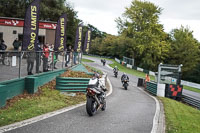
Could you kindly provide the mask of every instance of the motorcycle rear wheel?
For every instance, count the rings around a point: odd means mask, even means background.
[[[95,100],[91,98],[87,98],[86,109],[87,112],[89,116],[92,116],[96,113],[97,109],[97,104]]]

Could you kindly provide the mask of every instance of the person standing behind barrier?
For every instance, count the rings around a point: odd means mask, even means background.
[[[65,62],[65,67],[68,67],[68,63],[70,62],[70,57],[71,59],[70,55],[71,49],[69,47],[69,50],[66,50],[65,58],[66,64]]]
[[[21,42],[16,38],[13,42],[13,43],[14,50],[17,50],[18,52],[20,45],[21,47]]]
[[[5,50],[7,49],[7,45],[5,44],[3,38],[0,43],[0,50],[4,52],[0,52],[0,53],[2,56],[2,60],[1,61],[4,66],[6,64],[4,63],[5,57]]]
[[[146,83],[149,82],[150,82],[150,76],[147,74],[146,73],[145,80],[145,85],[144,85],[146,89]]]
[[[43,47],[43,72],[47,72],[48,70],[48,64],[49,50],[47,42]]]
[[[48,64],[48,68],[52,69],[54,62],[55,64],[54,59],[54,49],[53,51],[54,47],[52,43],[49,47],[49,51]]]
[[[41,60],[42,50],[43,52],[42,46],[39,42],[39,41],[38,39],[37,44],[38,48],[36,52],[36,73],[40,73],[42,71],[39,71],[39,68],[41,64]]]
[[[54,58],[53,56],[54,62],[54,69],[58,69],[56,67],[56,64],[58,60],[58,56],[59,52],[57,51],[54,52]]]
[[[28,75],[33,75],[32,71],[34,66],[35,56],[36,58],[35,51],[29,51],[27,54],[27,69]]]
[[[150,82],[150,77],[147,73],[145,77],[145,82]]]

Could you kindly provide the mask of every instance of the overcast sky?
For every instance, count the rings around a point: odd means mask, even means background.
[[[85,24],[91,24],[96,27],[100,30],[114,35],[118,35],[117,34],[116,22],[114,21],[117,17],[121,17],[122,13],[124,13],[126,7],[130,6],[132,0],[102,0],[98,1],[94,0],[68,0],[72,5],[74,7],[75,11],[78,11],[78,17],[83,20]],[[200,4],[200,0],[145,0],[151,2],[155,4],[163,9],[162,13],[160,17],[160,23],[163,24],[166,32],[170,32],[170,31],[175,28],[179,28],[182,24],[184,26],[188,26],[193,32],[194,37],[200,41],[200,12],[199,8]]]

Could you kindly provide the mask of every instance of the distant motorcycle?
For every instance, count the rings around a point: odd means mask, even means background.
[[[118,73],[118,71],[114,71],[114,75],[117,79]]]
[[[100,108],[103,112],[106,108],[106,92],[105,94],[106,88],[102,84],[98,78],[94,78],[90,80],[89,83],[87,90],[87,95],[86,93],[87,99],[86,106],[86,110],[89,116],[93,116]]]
[[[122,81],[124,89],[127,90],[129,85],[128,82],[130,81],[128,79],[124,79],[123,83]]]

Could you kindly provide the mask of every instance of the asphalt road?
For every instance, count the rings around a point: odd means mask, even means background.
[[[108,76],[113,86],[113,92],[107,99],[107,107],[106,111],[100,111],[94,116],[90,118],[87,114],[85,105],[64,113],[51,117],[29,125],[9,131],[7,133],[150,133],[153,125],[153,120],[156,108],[155,102],[152,98],[142,91],[136,88],[137,82],[137,77],[129,75],[130,79],[128,90],[124,90],[120,81],[121,74],[120,72],[118,78],[114,77],[112,70],[105,66],[102,66],[99,59],[95,59],[96,63],[87,63],[90,65],[100,69],[108,74]]]

